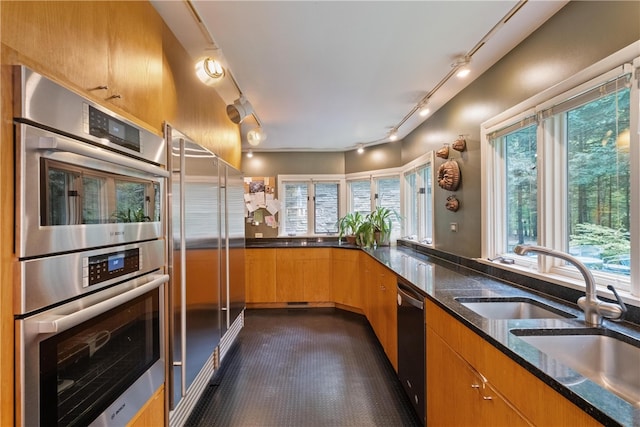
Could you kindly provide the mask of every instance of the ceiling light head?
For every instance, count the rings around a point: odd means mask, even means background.
[[[247,153],[247,157],[250,158],[254,157],[253,156],[253,154],[252,150],[249,150]]]
[[[262,128],[260,127],[256,127],[256,128],[249,130],[247,134],[247,141],[250,145],[255,146],[259,145],[260,143],[266,139],[266,135]]]
[[[463,78],[469,75],[470,71],[471,71],[469,67],[470,61],[470,57],[464,56],[465,57],[458,58],[452,66],[456,71],[456,76],[459,78]]]
[[[398,139],[397,130],[398,129],[394,128],[390,131],[389,136],[390,141],[395,141]]]
[[[195,70],[196,74],[200,81],[206,84],[211,86],[218,82],[224,77],[225,73],[224,69],[220,63],[216,60],[210,57],[206,57],[198,61],[195,66]]]
[[[423,102],[425,103],[420,104],[418,111],[419,116],[424,117],[425,117],[430,113],[430,109],[428,107],[428,101]]]
[[[362,154],[364,151],[364,145],[362,144],[358,144],[357,152],[358,154]]]
[[[227,114],[229,118],[233,123],[238,124],[242,122],[247,116],[251,114],[253,110],[249,102],[242,96],[233,102],[233,104],[227,105],[226,110]]]

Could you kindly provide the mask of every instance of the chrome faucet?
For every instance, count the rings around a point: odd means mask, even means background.
[[[577,302],[578,306],[582,309],[585,315],[585,324],[592,326],[600,326],[604,317],[614,320],[620,320],[625,315],[627,308],[612,285],[607,286],[614,294],[618,303],[616,304],[602,301],[597,297],[595,280],[592,274],[586,266],[579,260],[569,254],[540,246],[526,245],[518,245],[514,248],[514,252],[519,255],[524,255],[531,252],[563,259],[576,267],[582,275],[584,279],[586,288],[586,295],[579,298]]]

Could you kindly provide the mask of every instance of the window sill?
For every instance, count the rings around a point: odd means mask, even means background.
[[[515,264],[505,264],[498,261],[492,261],[482,258],[474,258],[474,261],[487,265],[520,274],[531,278],[544,280],[551,283],[568,288],[584,292],[585,288],[584,281],[580,279],[574,279],[563,275],[550,273],[539,273],[536,269],[526,266]],[[625,304],[637,307],[640,307],[640,297],[631,294],[628,290],[616,289]],[[597,285],[597,296],[605,298],[612,299],[613,297],[610,291],[604,286]]]

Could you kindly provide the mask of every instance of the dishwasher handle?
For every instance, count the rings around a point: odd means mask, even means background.
[[[424,301],[419,300],[414,297],[408,293],[399,286],[398,286],[397,290],[398,294],[398,306],[402,305],[402,302],[405,301],[409,304],[421,310],[425,309],[424,308]]]

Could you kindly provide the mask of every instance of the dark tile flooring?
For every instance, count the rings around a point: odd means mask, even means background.
[[[363,316],[336,309],[284,309],[280,310],[247,310],[244,328],[187,421],[187,426],[257,426],[261,427],[290,426],[419,426],[420,423],[372,330]]]

